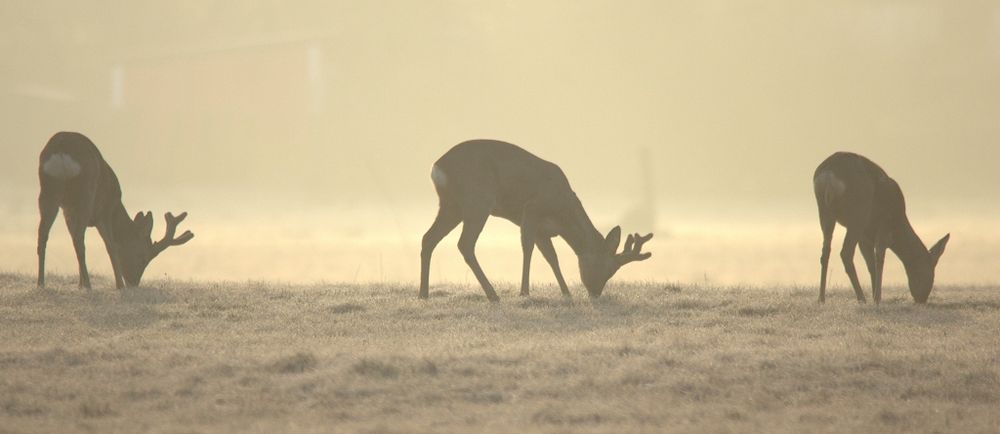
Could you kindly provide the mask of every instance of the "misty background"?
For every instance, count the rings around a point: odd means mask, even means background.
[[[996,282],[1000,232],[995,228],[1000,100],[1000,6],[993,2],[878,1],[737,3],[725,1],[387,1],[383,2],[271,1],[77,2],[16,0],[0,5],[0,213],[0,269],[34,273],[38,152],[55,131],[79,131],[94,140],[119,177],[128,211],[152,210],[158,219],[154,235],[162,234],[162,212],[187,210],[195,240],[156,259],[148,274],[185,278],[417,282],[419,239],[432,220],[438,203],[428,176],[433,162],[453,145],[476,137],[513,142],[562,167],[599,229],[656,230],[653,260],[623,268],[622,278],[737,283],[817,284],[820,239],[810,176],[818,163],[835,150],[857,151],[880,163],[902,186],[913,226],[928,245],[950,230],[953,239],[939,269],[939,283]],[[477,251],[490,278],[516,282],[521,268],[516,228],[496,219],[487,226]],[[431,282],[475,283],[454,247],[457,231],[438,246]],[[63,224],[54,226],[49,251],[52,272],[75,273],[75,259]],[[108,274],[110,267],[96,231],[87,232],[91,272]],[[578,283],[574,254],[558,242],[565,275]],[[532,280],[553,284],[549,269],[537,254]],[[905,281],[896,259],[887,263],[887,282]],[[843,286],[848,281],[837,263],[831,281]]]

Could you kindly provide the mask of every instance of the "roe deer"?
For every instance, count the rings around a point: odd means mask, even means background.
[[[926,303],[933,286],[936,266],[950,237],[946,235],[928,250],[914,231],[906,215],[904,198],[899,186],[881,167],[863,156],[846,152],[837,152],[826,159],[816,169],[813,180],[820,221],[824,239],[821,256],[821,275],[819,301],[825,302],[826,279],[833,231],[838,222],[847,229],[841,253],[843,263],[859,302],[866,302],[859,282],[853,260],[855,248],[859,245],[871,277],[873,298],[876,304],[881,301],[882,273],[886,248],[892,250],[904,265],[912,298],[918,303]]]
[[[422,239],[420,298],[428,298],[430,263],[432,252],[438,243],[462,221],[463,225],[458,248],[491,302],[498,301],[498,296],[478,263],[475,253],[475,245],[488,217],[492,215],[506,219],[520,226],[523,261],[521,296],[529,295],[529,275],[531,255],[536,245],[551,267],[564,297],[571,295],[561,273],[551,237],[562,236],[578,256],[581,279],[591,298],[600,296],[607,281],[626,263],[648,259],[652,253],[643,253],[640,248],[653,236],[628,235],[623,253],[616,253],[621,240],[621,229],[616,226],[605,237],[595,228],[561,169],[553,163],[543,160],[515,145],[495,140],[473,140],[458,144],[437,160],[432,169],[431,177],[439,198],[439,208],[436,218]]]
[[[195,236],[188,230],[179,237],[174,237],[177,225],[187,216],[185,212],[176,217],[166,212],[166,235],[154,244],[150,238],[153,225],[152,213],[138,213],[131,219],[121,201],[122,193],[118,179],[93,142],[81,134],[70,132],[59,132],[50,139],[40,154],[39,167],[40,192],[39,199],[40,222],[38,232],[38,287],[44,287],[46,246],[50,229],[61,207],[72,239],[79,266],[79,286],[90,290],[91,284],[86,264],[84,236],[87,227],[96,227],[103,240],[112,264],[116,287],[120,289],[127,285],[131,287],[137,286],[148,263],[168,247],[184,244]]]

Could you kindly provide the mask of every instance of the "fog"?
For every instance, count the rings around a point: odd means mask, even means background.
[[[434,1],[338,2],[220,1],[120,2],[7,1],[0,14],[0,215],[5,215],[0,270],[34,272],[38,152],[53,133],[66,129],[89,135],[118,174],[129,211],[191,211],[185,224],[198,238],[158,260],[149,271],[177,278],[417,281],[419,239],[438,206],[429,177],[431,164],[453,145],[470,138],[495,138],[513,142],[562,167],[601,231],[620,223],[627,232],[655,228],[654,260],[631,266],[624,279],[816,284],[820,239],[810,177],[817,164],[835,150],[854,150],[880,163],[902,186],[914,227],[928,245],[949,230],[954,238],[940,268],[941,280],[953,283],[993,281],[1000,235],[992,226],[1000,178],[997,169],[1000,103],[1000,7],[992,2],[845,1],[841,2],[614,1]],[[497,221],[488,225],[479,251],[487,273],[498,281],[516,281],[520,264],[516,227]],[[474,282],[454,248],[454,233],[435,255],[434,279]],[[58,224],[50,242],[56,272],[76,271],[64,226]],[[90,265],[99,274],[110,268],[95,230],[89,232]],[[557,242],[567,278],[578,282],[572,251]],[[630,219],[651,195],[653,222]],[[551,274],[539,258],[532,278],[551,284]],[[885,278],[902,282],[901,266],[893,258]],[[847,282],[837,263],[832,276],[838,285]]]

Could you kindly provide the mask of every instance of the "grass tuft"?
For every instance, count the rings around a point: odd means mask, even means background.
[[[280,358],[271,363],[268,370],[275,372],[286,374],[303,373],[315,369],[318,363],[316,358],[313,354],[306,352],[299,352],[290,356]]]
[[[749,306],[747,307],[739,308],[737,312],[739,315],[747,317],[766,317],[774,315],[780,313],[780,309],[775,306]]]
[[[390,379],[398,377],[399,373],[399,369],[391,364],[379,360],[367,359],[362,359],[353,365],[352,369],[355,373],[366,377]]]
[[[102,418],[116,415],[116,412],[112,410],[110,403],[105,401],[93,399],[86,399],[80,403],[79,412],[85,418]]]
[[[31,402],[27,402],[15,396],[10,396],[0,403],[0,409],[2,409],[4,414],[13,417],[31,417],[43,415],[47,413],[46,408],[38,404]]]
[[[330,308],[330,312],[334,314],[340,314],[356,312],[362,312],[366,310],[365,306],[353,303],[344,303],[342,304],[335,305]]]

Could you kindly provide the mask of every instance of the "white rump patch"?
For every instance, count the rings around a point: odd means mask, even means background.
[[[79,175],[81,171],[81,167],[79,163],[74,160],[70,155],[63,153],[57,153],[50,156],[44,163],[42,168],[43,172],[49,176],[60,179],[67,179],[75,177]]]
[[[447,184],[447,176],[442,169],[441,169],[435,164],[432,169],[431,175],[432,181],[436,187],[440,189],[445,187]]]
[[[846,184],[831,171],[826,170],[816,175],[814,179],[814,188],[818,197],[822,198],[825,204],[830,205],[833,201],[844,193],[846,189]]]

